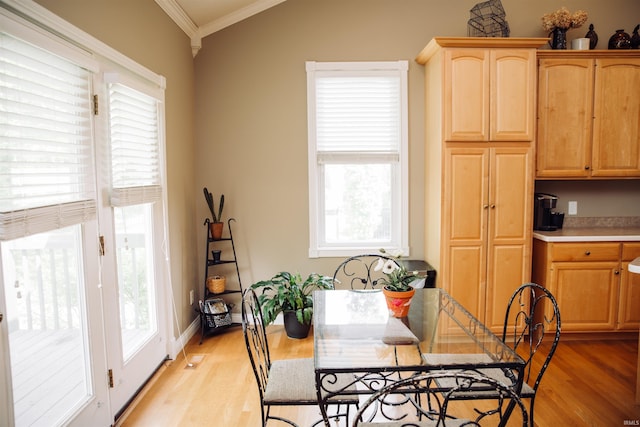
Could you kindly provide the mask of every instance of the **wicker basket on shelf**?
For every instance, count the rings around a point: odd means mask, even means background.
[[[226,278],[223,276],[209,276],[206,281],[207,289],[211,292],[215,294],[223,293],[225,290]]]

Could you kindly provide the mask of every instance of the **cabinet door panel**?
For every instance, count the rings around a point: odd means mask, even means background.
[[[591,136],[593,109],[592,103],[593,91],[594,59],[541,59],[539,67],[538,94],[538,123],[536,176],[541,177],[588,177],[591,166]]]
[[[618,266],[618,262],[599,262],[581,263],[581,262],[552,263],[552,277],[550,289],[557,299],[561,315],[563,331],[583,331],[614,330],[616,321],[618,286],[618,277],[616,273]]]
[[[445,151],[445,167],[448,172],[445,178],[443,232],[446,253],[444,287],[469,310],[475,315],[484,316],[484,298],[486,270],[486,233],[488,186],[488,174],[489,160],[488,149],[450,148]]]
[[[640,327],[640,274],[635,274],[628,271],[629,262],[640,256],[640,243],[624,243],[622,246],[622,261],[621,282],[618,327],[620,329],[630,329],[635,330]]]
[[[494,332],[502,332],[507,301],[515,289],[522,284],[530,281],[531,267],[531,234],[532,224],[531,217],[533,184],[531,150],[523,148],[491,148],[490,172],[489,213],[487,247],[488,264],[487,269],[487,323]]]
[[[484,299],[484,293],[486,289],[484,279],[484,275],[486,260],[484,246],[480,245],[470,245],[466,246],[451,246],[448,255],[448,261],[447,276],[444,280],[444,288],[472,314],[483,322],[485,312]]]
[[[446,231],[446,238],[452,242],[465,242],[472,241],[477,244],[481,244],[486,231],[488,188],[488,176],[489,158],[487,149],[454,148],[446,150],[446,167],[449,172],[445,178],[444,193],[445,206],[444,227]]]
[[[611,59],[598,59],[596,63],[594,115],[593,164],[592,176],[640,176],[640,91],[640,60]]]
[[[490,79],[491,83],[490,110],[490,141],[532,141],[534,137],[534,126],[536,85],[535,50],[516,50],[500,49],[491,51],[490,58]]]
[[[635,274],[628,271],[628,262],[624,262],[622,265],[621,280],[620,299],[618,325],[618,329],[626,329],[637,330],[640,326],[640,274]]]
[[[443,113],[444,129],[444,141],[489,141],[489,70],[488,51],[484,49],[456,49],[445,51],[444,70],[444,103],[445,109]]]
[[[533,183],[531,153],[530,148],[496,148],[491,150],[490,174],[489,212],[490,218],[489,241],[506,240],[504,241],[524,243],[530,239],[532,224],[531,220]]]
[[[529,282],[530,270],[527,253],[526,246],[522,244],[508,245],[497,245],[489,243],[489,265],[487,279],[487,295],[485,324],[495,333],[501,335],[504,325],[504,318],[508,302],[512,294],[521,284]],[[512,317],[509,321],[510,326],[516,320]]]

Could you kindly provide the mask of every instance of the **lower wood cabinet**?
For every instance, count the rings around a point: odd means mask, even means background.
[[[628,271],[628,266],[631,261],[640,256],[640,243],[624,243],[622,250],[621,285],[620,292],[620,300],[618,318],[618,327],[621,329],[638,329],[640,322],[640,274],[635,274]]]
[[[640,279],[627,272],[628,262],[640,255],[640,243],[602,242],[587,242],[571,243],[534,240],[533,251],[533,269],[532,280],[548,288],[556,297],[560,309],[563,331],[590,332],[637,330],[640,326],[640,315],[637,308],[640,304]]]

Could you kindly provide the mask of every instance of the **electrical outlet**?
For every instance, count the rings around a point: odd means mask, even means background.
[[[194,301],[194,290],[190,290],[189,295],[190,305],[193,305]]]
[[[577,215],[577,201],[569,201],[568,204],[568,215]]]

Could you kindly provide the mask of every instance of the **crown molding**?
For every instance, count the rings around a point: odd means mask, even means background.
[[[175,23],[190,37],[193,57],[195,57],[202,46],[202,38],[250,17],[279,4],[287,0],[258,0],[238,10],[224,16],[200,27],[198,27],[190,17],[185,12],[179,4],[177,0],[154,0]]]
[[[200,31],[199,32],[201,37],[205,37],[218,31],[252,16],[279,4],[287,0],[258,0],[245,7],[224,16],[200,27]]]
[[[195,58],[202,45],[202,38],[200,35],[199,29],[196,25],[175,0],[155,0],[156,2],[175,23],[190,37],[191,41],[192,54]]]

